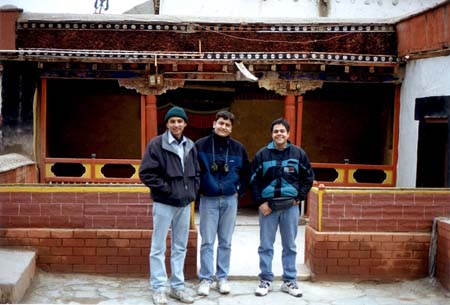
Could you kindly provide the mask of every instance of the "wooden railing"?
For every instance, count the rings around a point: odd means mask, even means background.
[[[140,160],[136,159],[89,159],[67,158],[47,158],[44,160],[45,166],[43,180],[44,183],[140,183],[138,173]],[[391,165],[374,165],[352,164],[324,163],[311,163],[315,173],[317,182],[327,185],[342,186],[382,186],[384,187],[395,186],[395,168]]]
[[[138,159],[90,159],[68,158],[46,158],[44,161],[44,176],[43,174],[44,183],[140,183],[138,173],[140,162]]]
[[[337,186],[379,186],[386,187],[395,186],[395,168],[391,165],[375,165],[353,164],[323,163],[311,163],[316,176],[316,181],[323,184]]]

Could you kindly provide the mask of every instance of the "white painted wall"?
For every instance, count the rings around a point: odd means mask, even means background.
[[[167,15],[201,16],[210,17],[253,17],[315,18],[319,16],[319,0],[212,0],[161,0],[160,5],[160,15]],[[333,18],[350,18],[354,19],[369,18],[387,18],[403,16],[413,13],[446,1],[447,0],[327,0],[329,13],[328,17]]]
[[[407,63],[406,68],[404,81],[402,85],[400,101],[399,148],[398,152],[399,154],[397,170],[397,187],[415,187],[416,183],[417,150],[418,138],[418,121],[414,120],[415,99],[421,97],[450,95],[450,56],[440,57],[411,61]]]

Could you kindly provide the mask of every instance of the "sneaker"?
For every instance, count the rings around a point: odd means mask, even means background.
[[[281,287],[281,290],[291,295],[296,297],[300,297],[302,296],[302,292],[300,288],[298,286],[296,282],[284,282]]]
[[[201,296],[208,296],[211,286],[212,282],[210,280],[204,279],[202,279],[197,289],[197,294]]]
[[[187,293],[185,289],[181,289],[177,290],[171,289],[169,295],[169,297],[173,298],[183,303],[190,304],[194,302],[194,301],[193,297],[189,294]]]
[[[256,296],[264,296],[268,294],[268,292],[272,291],[272,282],[263,280],[261,280],[259,286],[256,288],[255,293]]]
[[[217,286],[221,294],[229,294],[231,292],[231,288],[230,285],[226,279],[222,279],[218,281]]]
[[[156,291],[154,292],[153,293],[152,298],[154,305],[166,305],[168,302],[166,296],[164,292],[160,292]]]

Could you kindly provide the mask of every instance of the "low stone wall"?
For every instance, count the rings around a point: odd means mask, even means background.
[[[450,221],[438,221],[438,240],[436,269],[436,273],[437,277],[442,285],[450,291]]]
[[[124,186],[92,186],[36,185],[32,186],[2,185],[0,189],[0,247],[31,248],[37,251],[37,265],[47,271],[138,275],[147,276],[149,272],[148,257],[152,231],[152,204],[148,188],[136,185]],[[192,217],[185,268],[187,278],[195,278],[197,274],[197,232]],[[167,267],[170,271],[170,263],[167,259]],[[170,243],[168,243],[168,255],[170,252]]]
[[[313,188],[309,198],[309,208],[310,222],[307,229],[305,261],[311,270],[314,279],[319,280],[325,279],[338,280],[391,280],[417,278],[427,276],[428,260],[428,254],[433,220],[435,217],[450,215],[450,190],[438,189],[411,189],[379,188],[368,189],[346,188],[322,188]]]

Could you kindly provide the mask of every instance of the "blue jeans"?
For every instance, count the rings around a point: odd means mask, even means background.
[[[273,211],[270,215],[265,216],[259,211],[260,235],[260,245],[258,249],[260,260],[260,272],[259,276],[261,280],[269,281],[273,281],[274,275],[272,271],[272,263],[274,250],[273,247],[275,240],[278,227],[279,225],[282,244],[282,259],[283,273],[282,277],[284,281],[295,281],[297,276],[296,265],[296,239],[298,228],[299,206],[293,206],[285,210]]]
[[[167,279],[167,275],[165,263],[166,241],[169,228],[171,226],[171,255],[170,259],[171,267],[171,273],[170,284],[171,288],[178,290],[184,288],[184,265],[187,248],[187,244],[189,233],[191,206],[181,207],[176,207],[156,202],[153,203],[153,231],[151,245],[151,249],[149,257],[150,261],[150,283],[153,290],[161,292],[165,291]]]
[[[199,273],[199,280],[206,279],[212,281],[214,273],[214,244],[217,235],[218,237],[218,243],[216,263],[216,274],[215,276],[217,280],[227,279],[230,263],[232,237],[236,220],[237,208],[237,194],[229,196],[225,196],[211,197],[201,196],[199,209],[200,213],[200,224],[201,246],[200,254],[201,266]]]

